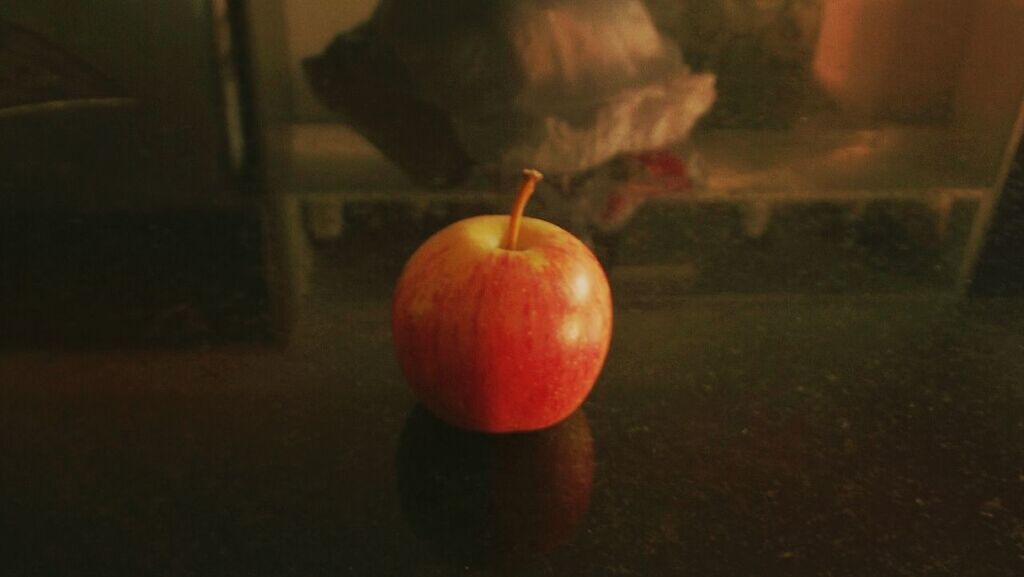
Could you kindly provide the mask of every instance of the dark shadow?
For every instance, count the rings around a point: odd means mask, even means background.
[[[555,427],[531,433],[498,435],[467,432],[447,425],[418,405],[407,419],[397,455],[398,481],[402,512],[415,534],[437,555],[458,566],[474,565],[507,570],[540,561],[570,540],[579,527],[589,506],[594,474],[594,450],[592,434],[585,414],[581,409]]]
[[[0,349],[96,349],[205,346],[232,343],[265,343],[271,340],[271,318],[263,249],[262,225],[256,212],[192,210],[143,215],[122,213],[81,216],[71,213],[50,213],[0,218],[0,317],[5,330],[0,333]]]
[[[975,276],[972,280],[971,292],[973,296],[1024,296],[1024,260],[1021,256],[1020,246],[1024,246],[1024,143],[1018,149],[1015,160],[1012,165],[986,240],[986,245],[980,256]]]

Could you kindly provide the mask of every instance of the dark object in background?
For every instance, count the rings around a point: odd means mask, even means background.
[[[181,211],[156,214],[116,214],[81,216],[54,214],[7,216],[0,220],[0,348],[18,349],[53,348],[104,349],[164,346],[189,347],[238,342],[267,342],[271,337],[272,323],[263,257],[261,218],[255,211]]]
[[[971,285],[970,294],[977,296],[1024,296],[1024,144],[1019,148],[997,207],[991,227],[986,238],[986,244],[980,256]]]
[[[443,188],[455,185],[466,179],[473,164],[460,145],[450,120],[439,108],[415,97],[412,81],[394,53],[388,46],[372,41],[370,26],[365,24],[353,32],[338,36],[322,55],[304,60],[304,67],[313,90],[323,102],[397,164],[415,181],[425,186]]]
[[[5,23],[0,55],[5,70],[2,91],[15,107],[0,115],[0,202],[6,211],[33,214],[50,211],[102,214],[122,210],[132,212],[226,206],[232,199],[223,110],[216,97],[219,91],[210,16],[194,2],[145,3],[111,2],[98,9],[90,3],[70,3],[59,0],[0,2],[0,17]]]
[[[647,5],[668,37],[677,42],[696,71],[714,71],[718,78],[719,100],[702,123],[705,128],[739,128],[784,129],[792,127],[800,118],[810,112],[828,109],[831,105],[816,83],[811,69],[820,29],[824,0],[686,0],[646,0]]]
[[[111,175],[130,173],[130,163],[120,159],[131,159],[139,148],[136,100],[126,97],[122,89],[88,63],[38,34],[0,18],[0,130],[4,136],[0,140],[0,203],[9,210],[15,208],[35,212],[47,209],[66,209],[80,200],[92,205],[100,187],[112,188]]]
[[[262,214],[234,194],[225,154],[223,121],[216,98],[210,29],[205,15],[189,3],[176,2],[142,6],[116,2],[102,10],[70,3],[56,11],[56,0],[34,0],[30,3],[0,3],[0,348],[30,349],[192,346],[231,342],[262,342],[271,337]]]
[[[305,60],[307,76],[318,96],[421,186],[444,187],[462,183],[474,164],[484,173],[517,173],[524,167],[536,168],[549,176],[572,176],[600,166],[619,155],[660,149],[682,142],[715,99],[715,77],[711,74],[691,74],[677,46],[663,38],[641,0],[504,1],[470,4],[447,0],[427,3],[408,0],[385,0],[364,24],[339,36],[323,55]]]
[[[119,97],[123,95],[110,79],[101,74],[91,66],[35,33],[0,19],[0,115],[9,115],[16,112],[4,109],[60,102],[70,104],[76,101]],[[125,104],[126,102],[112,102],[112,104]]]

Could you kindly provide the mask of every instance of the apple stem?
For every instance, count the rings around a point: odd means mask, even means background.
[[[543,175],[538,171],[534,169],[524,169],[522,173],[522,178],[516,198],[511,211],[508,229],[502,247],[508,250],[517,250],[517,245],[520,227],[525,206],[532,195],[538,182],[543,179]]]

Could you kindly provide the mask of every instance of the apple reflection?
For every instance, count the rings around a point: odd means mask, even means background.
[[[417,406],[408,417],[401,438],[397,457],[399,490],[403,514],[416,535],[441,557],[459,564],[474,564],[492,567],[510,567],[542,558],[568,542],[581,524],[589,504],[594,473],[594,451],[592,434],[585,414],[581,409],[556,426],[535,432],[499,435],[482,434],[457,429],[439,420],[421,406]]]

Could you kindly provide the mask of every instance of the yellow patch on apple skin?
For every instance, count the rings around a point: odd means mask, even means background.
[[[453,235],[461,236],[467,241],[463,245],[478,250],[490,251],[498,248],[508,225],[509,217],[501,215],[483,215],[462,220],[449,227]]]
[[[518,250],[511,251],[499,248],[508,228],[509,219],[508,215],[481,215],[457,222],[441,230],[425,242],[411,257],[400,281],[401,298],[405,303],[403,307],[407,314],[417,317],[430,314],[435,307],[438,292],[443,287],[462,287],[483,266],[495,259],[506,259],[511,265],[528,267],[532,273],[540,275],[554,274],[561,275],[568,271],[558,272],[546,251],[554,247],[568,251],[577,250],[582,243],[554,224],[539,219],[523,218]],[[569,303],[582,304],[592,299],[602,297],[588,279],[585,268],[573,271],[574,277],[568,287]],[[588,331],[584,324],[577,321],[577,328],[565,328],[564,336],[579,335]]]
[[[583,334],[582,320],[577,316],[571,316],[564,320],[561,327],[559,336],[562,342],[568,344],[574,344],[578,342]]]
[[[426,315],[434,309],[437,294],[440,289],[439,279],[449,286],[460,286],[479,263],[495,254],[508,218],[496,215],[476,217],[457,222],[441,230],[421,245],[408,261],[399,284],[407,313],[416,317]]]
[[[590,298],[591,292],[591,284],[589,278],[583,274],[578,274],[572,281],[571,289],[573,298],[576,303],[584,303]]]
[[[536,272],[543,270],[549,265],[549,261],[545,255],[539,252],[530,250],[522,250],[517,252],[521,253],[521,257],[526,264],[533,270]]]

